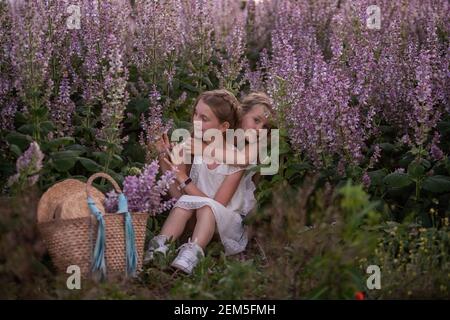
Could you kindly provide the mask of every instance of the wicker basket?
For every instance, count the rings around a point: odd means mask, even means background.
[[[38,223],[38,227],[54,264],[59,271],[66,272],[68,266],[73,265],[79,266],[84,277],[90,275],[92,258],[97,235],[98,222],[94,215],[90,215],[79,218],[69,219],[60,219],[56,218],[50,221],[42,222]],[[122,273],[126,273],[126,254],[124,218],[124,214],[112,213],[102,213],[105,223],[105,258],[108,275]],[[131,214],[135,237],[135,243],[137,254],[137,270],[141,270],[146,232],[146,226],[148,215],[147,213],[129,213]],[[104,173],[96,173],[89,178],[86,184],[86,194],[85,201],[87,201],[87,196],[91,195],[93,190],[92,183],[94,179],[101,177],[105,178],[111,182],[117,192],[121,194],[121,190],[117,183],[108,175]]]

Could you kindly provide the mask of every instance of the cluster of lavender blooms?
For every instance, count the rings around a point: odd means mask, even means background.
[[[2,107],[0,111],[0,128],[6,130],[10,130],[14,129],[13,119],[18,108],[16,99],[9,96],[14,85],[14,79],[12,69],[11,54],[8,53],[11,52],[11,31],[9,26],[11,26],[11,16],[6,14],[7,10],[6,6],[0,3],[0,24],[3,28],[0,28],[0,48],[3,48],[0,51],[0,104]]]
[[[235,93],[239,91],[245,80],[244,78],[239,76],[248,64],[247,58],[245,56],[247,48],[246,42],[247,38],[246,27],[248,10],[241,10],[240,3],[236,1],[225,0],[212,2],[214,12],[216,13],[214,17],[214,24],[215,46],[217,51],[219,66],[215,70],[216,75],[219,80],[219,86],[227,89]]]
[[[74,129],[72,125],[72,118],[75,112],[75,103],[71,99],[71,88],[69,80],[66,76],[62,80],[60,85],[58,97],[55,102],[56,106],[52,108],[52,112],[51,116],[57,128],[56,132],[61,136],[66,136],[64,135],[72,136]]]
[[[13,1],[1,3],[0,19],[2,20],[2,31],[9,36],[2,40],[2,49],[9,49],[11,62],[8,76],[15,80],[9,83],[7,95],[11,97],[6,103],[9,107],[1,110],[2,128],[7,128],[14,118],[16,111],[28,112],[43,107],[48,109],[51,119],[56,126],[58,135],[69,135],[74,132],[73,121],[75,104],[71,97],[72,93],[79,93],[83,99],[82,104],[88,109],[96,105],[101,105],[103,115],[100,120],[103,128],[111,128],[111,125],[118,129],[127,101],[127,94],[125,87],[128,77],[125,52],[128,27],[126,19],[130,6],[125,0],[116,2],[87,0],[73,1],[65,0],[53,1]],[[72,4],[80,7],[80,29],[68,28],[70,14],[67,10]],[[87,113],[87,127],[94,123],[90,109]],[[2,76],[2,89],[5,85],[7,75]],[[11,22],[3,25],[4,20]],[[100,130],[104,134],[109,130]],[[120,136],[120,131],[113,135]]]
[[[251,88],[267,90],[275,102],[278,112],[282,114],[294,148],[312,160],[316,167],[327,166],[332,159],[339,159],[342,169],[347,163],[360,164],[368,150],[367,141],[376,141],[380,135],[379,122],[394,127],[398,143],[406,143],[412,148],[429,152],[436,159],[442,158],[436,126],[443,114],[449,112],[448,42],[443,39],[450,29],[447,1],[416,0],[408,1],[367,0],[347,1],[320,0],[313,1],[277,1],[275,25],[271,35],[271,52],[264,51],[257,68],[246,72]],[[368,28],[368,9],[372,5],[378,5],[381,13],[381,29]]]
[[[144,114],[141,115],[141,124],[143,131],[140,136],[140,143],[144,148],[147,151],[146,156],[147,160],[154,158],[154,156],[151,151],[152,151],[149,147],[154,144],[157,140],[161,138],[162,133],[166,133],[172,128],[173,124],[172,120],[165,122],[162,120],[163,116],[163,107],[161,103],[161,95],[157,90],[155,85],[152,90],[149,97],[150,103],[150,109],[148,115]]]
[[[45,108],[55,126],[57,136],[70,135],[76,131],[74,119],[76,105],[81,107],[82,122],[87,129],[96,124],[98,138],[119,146],[127,139],[122,137],[124,112],[130,97],[129,72],[131,66],[135,67],[150,85],[159,84],[158,90],[171,100],[170,90],[179,65],[192,77],[192,83],[199,89],[204,83],[204,77],[213,70],[211,63],[214,53],[221,52],[220,73],[222,81],[230,83],[236,79],[244,65],[245,12],[236,1],[222,0],[142,1],[52,0],[47,1],[8,1],[0,3],[0,19],[3,25],[0,35],[2,73],[0,77],[0,100],[4,108],[0,111],[1,129],[11,130],[17,112],[27,113],[31,109]],[[69,27],[68,22],[73,18],[73,12],[67,11],[71,5],[79,8],[77,28]],[[239,29],[229,18],[239,16]],[[148,96],[154,87],[150,86],[143,95]],[[223,45],[222,37],[231,46]],[[146,127],[147,117],[141,127]]]
[[[130,59],[139,69],[147,74],[153,86],[158,80],[163,74],[165,79],[170,88],[175,71],[175,63],[182,47],[182,33],[180,32],[181,24],[180,16],[182,8],[182,1],[150,1],[140,0],[135,2],[133,9],[133,13],[131,17],[133,37],[132,44],[132,49],[130,53]]]
[[[109,67],[104,70],[105,77],[104,80],[105,95],[104,100],[104,106],[100,117],[102,126],[98,131],[98,136],[110,143],[120,146],[125,139],[121,139],[121,128],[125,110],[128,100],[128,93],[126,90],[127,80],[128,76],[126,67],[124,68],[122,59],[123,55],[123,47],[120,45],[115,37],[111,35],[109,40],[110,46],[107,51],[109,63]]]
[[[108,141],[108,145],[114,144],[120,149],[122,143],[127,141],[127,137],[122,137],[122,129],[125,109],[128,102],[129,94],[126,89],[128,78],[128,69],[126,51],[129,31],[128,18],[131,11],[131,4],[126,1],[96,1],[84,0],[81,4],[81,28],[77,31],[80,38],[89,33],[87,38],[82,40],[81,48],[86,54],[83,67],[88,76],[89,81],[86,85],[90,87],[81,89],[86,100],[85,105],[90,106],[100,102],[102,107],[99,121],[101,125],[97,133],[98,138]],[[104,143],[100,148],[107,149]]]
[[[216,72],[219,82],[220,87],[225,88],[233,92],[237,93],[244,82],[243,78],[238,81],[237,80],[248,63],[245,57],[245,33],[242,20],[236,22],[230,33],[225,38],[223,46],[229,50],[222,50],[227,53],[224,55],[219,55],[219,60],[220,68]]]
[[[190,77],[189,84],[201,92],[209,75],[214,74],[220,84],[236,92],[243,88],[243,79],[249,84],[251,90],[263,90],[269,93],[288,132],[293,148],[311,159],[316,167],[323,167],[340,158],[340,168],[345,168],[345,164],[360,164],[368,152],[368,141],[378,141],[380,124],[393,126],[397,141],[439,159],[443,157],[436,126],[443,115],[450,112],[448,67],[449,55],[447,36],[450,29],[448,0],[419,0],[401,1],[379,0],[299,0],[250,0],[245,3],[229,0],[106,1],[88,0],[51,0],[47,1],[0,1],[0,104],[0,130],[13,130],[15,118],[20,111],[25,115],[38,108],[47,108],[59,136],[76,133],[75,106],[80,109],[78,122],[89,128],[98,128],[98,138],[119,146],[126,141],[122,131],[125,110],[131,96],[135,95],[130,80],[131,68],[135,67],[147,84],[138,87],[140,95],[150,98],[150,111],[140,119],[144,131],[140,143],[147,144],[169,127],[163,120],[165,101],[175,102],[179,97],[172,96],[174,80],[181,74]],[[378,5],[381,13],[381,29],[370,29],[367,24],[367,7]],[[71,5],[80,6],[80,28],[68,28],[67,22],[71,14],[66,9]],[[156,98],[163,96],[164,103]]]
[[[35,184],[39,179],[39,173],[43,167],[43,163],[44,155],[41,151],[39,146],[36,142],[32,142],[26,151],[17,159],[16,164],[16,169],[17,173],[10,177],[8,181],[8,185],[13,188],[16,187],[20,189],[24,188],[26,186],[31,186]]]
[[[144,212],[154,214],[159,214],[171,208],[176,201],[176,199],[172,199],[164,201],[163,198],[168,192],[170,185],[175,181],[175,173],[172,171],[166,171],[158,180],[157,177],[159,166],[157,161],[154,161],[145,166],[140,174],[127,176],[124,181],[123,188],[123,192],[127,198],[129,210],[133,212]],[[105,209],[109,212],[117,212],[118,194],[113,190],[107,193],[107,197],[105,200]]]

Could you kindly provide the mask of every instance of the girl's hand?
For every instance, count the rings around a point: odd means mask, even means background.
[[[171,170],[175,172],[177,181],[180,183],[184,182],[188,177],[188,176],[183,166],[179,164],[174,164],[173,161],[166,158],[164,158],[163,161],[165,161],[169,166]],[[169,155],[172,159],[171,153],[169,153]]]
[[[203,150],[205,146],[202,140],[191,137],[190,138],[185,141],[184,140],[183,146],[184,144],[184,150],[186,154],[193,155],[197,155],[202,156],[203,154]]]
[[[156,151],[157,149],[158,154],[162,154],[166,152],[168,151],[166,150],[171,150],[173,145],[170,142],[167,133],[163,133],[159,140],[156,141],[155,145]]]
[[[189,154],[186,150],[185,142],[177,144],[173,144],[171,151],[169,154],[170,159],[172,163],[176,165],[185,164],[189,161],[189,159],[185,159],[186,156],[189,156]]]
[[[185,153],[189,155],[200,156],[209,164],[218,163],[222,163],[223,159],[222,152],[217,148],[213,149],[209,149],[209,152],[205,152],[206,148],[209,146],[200,139],[198,139],[191,137],[187,140],[182,144],[184,144],[184,148]]]

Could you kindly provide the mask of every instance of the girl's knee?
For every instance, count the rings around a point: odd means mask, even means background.
[[[178,207],[175,207],[171,212],[171,214],[176,215],[182,215],[186,217],[186,219],[191,218],[194,211],[193,209],[186,209]]]
[[[187,209],[180,207],[177,207],[173,208],[173,211],[184,212],[188,213],[192,213],[193,211],[193,209]]]
[[[210,206],[205,205],[205,206],[202,207],[196,210],[196,215],[197,219],[205,217],[205,215],[214,216],[213,212]]]

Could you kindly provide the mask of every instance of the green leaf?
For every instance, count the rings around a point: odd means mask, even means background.
[[[395,130],[393,126],[389,125],[380,125],[379,128],[383,134],[392,134]]]
[[[76,158],[82,154],[82,151],[80,150],[66,150],[62,151],[52,152],[51,155],[52,158],[57,159],[71,157]]]
[[[212,90],[210,89],[214,88],[214,86],[212,82],[211,81],[208,76],[206,76],[202,78],[203,82],[207,84],[208,88],[208,89]]]
[[[349,166],[349,168],[347,170],[349,176],[352,177],[358,177],[363,175],[364,169],[359,166],[357,166],[351,165],[353,166]]]
[[[66,151],[52,152],[51,155],[52,162],[56,170],[60,172],[64,172],[69,170],[74,166],[78,159],[78,157],[81,153],[80,151],[68,150],[64,150]]]
[[[17,145],[11,144],[10,147],[11,152],[15,154],[18,158],[19,157],[22,155],[22,151],[21,150]]]
[[[430,169],[431,166],[431,162],[430,161],[426,159],[422,159],[421,161],[421,165],[426,169]]]
[[[99,138],[97,138],[96,141],[100,146],[106,146],[107,151],[108,150],[111,150],[111,152],[115,152],[120,153],[122,148],[119,144],[112,142],[110,142],[107,140]]]
[[[79,152],[79,155],[84,154],[86,151],[87,153],[87,147],[79,144],[72,144],[74,145],[70,145],[65,148],[66,150],[70,150]]]
[[[387,170],[385,169],[381,169],[379,170],[368,172],[368,174],[371,180],[371,184],[374,185],[378,185],[382,184],[383,180],[383,179],[387,174]]]
[[[175,122],[174,120],[174,129],[178,129],[181,128],[189,130],[191,130],[193,126],[191,122],[184,121],[180,120],[176,120]]]
[[[60,158],[56,160],[52,160],[52,162],[56,170],[60,172],[65,172],[73,168],[77,160],[76,158]]]
[[[185,82],[181,82],[181,88],[184,88],[192,92],[200,93],[201,91],[201,90],[193,86],[192,85]]]
[[[450,134],[450,121],[441,121],[437,126],[439,131],[442,136],[449,134]]]
[[[115,168],[123,164],[123,158],[116,154],[114,155],[113,155],[110,168]]]
[[[124,184],[123,183],[124,179],[123,175],[120,174],[110,169],[109,169],[105,172],[107,173],[120,185]]]
[[[422,178],[424,176],[425,172],[425,168],[420,164],[415,161],[413,162],[411,162],[408,167],[408,174],[411,178],[418,179]]]
[[[38,108],[33,109],[29,112],[31,112],[31,114],[39,119],[41,119],[45,118],[48,112],[47,108],[43,107],[40,107]]]
[[[311,169],[311,166],[307,163],[295,163],[291,164],[288,164],[288,166],[285,172],[285,175],[287,179],[289,179],[295,175],[296,173],[300,174],[304,171]]]
[[[130,103],[130,107],[138,113],[142,113],[148,110],[149,108],[149,100],[145,98],[141,98],[133,100]]]
[[[27,123],[29,120],[25,114],[23,113],[17,113],[15,116],[15,121],[17,121],[17,123],[24,124],[22,123]]]
[[[422,187],[426,190],[431,192],[436,193],[450,192],[450,177],[441,175],[434,175],[436,176],[431,176],[426,178],[423,183]]]
[[[383,182],[390,187],[395,188],[401,188],[409,186],[413,182],[409,176],[407,174],[394,172],[384,177]]]
[[[288,179],[292,178],[295,174],[299,173],[298,171],[294,169],[289,167],[289,168],[286,169],[285,173],[285,177]]]
[[[283,138],[285,139],[283,140],[289,139],[289,134],[287,129],[283,127],[279,129],[279,135],[280,139]]]
[[[102,166],[105,166],[107,162],[108,158],[108,154],[104,152],[93,152],[93,156],[97,159]],[[123,159],[118,155],[112,155],[111,160],[110,158],[109,168],[111,168],[112,169],[117,167],[123,163]]]
[[[175,92],[178,91],[180,83],[178,79],[173,79],[172,83],[172,87]]]
[[[407,152],[402,158],[399,162],[399,166],[403,167],[407,167],[415,158],[410,152]]]
[[[54,150],[61,146],[66,146],[70,144],[75,142],[75,139],[72,137],[61,137],[52,140],[45,143],[45,147],[49,150]]]
[[[271,190],[265,189],[267,190],[262,190],[262,191],[258,193],[256,197],[258,202],[262,201],[271,194]]]
[[[85,168],[90,172],[98,172],[102,171],[103,167],[96,162],[90,159],[82,157],[78,157],[78,159],[83,166]]]
[[[380,146],[382,150],[389,153],[395,150],[395,146],[393,144],[389,143],[381,143]]]
[[[33,140],[31,136],[22,134],[17,132],[11,132],[6,137],[6,139],[10,144],[14,144],[18,146],[21,150],[25,150]]]
[[[4,176],[10,176],[14,174],[16,169],[15,166],[16,165],[12,162],[0,161],[0,174],[2,174]]]
[[[290,148],[289,144],[283,139],[280,139],[279,148],[279,153],[280,155],[289,153],[291,149]]]
[[[271,182],[274,184],[284,180],[283,176],[280,175],[276,175],[272,178]]]
[[[55,128],[52,122],[50,121],[45,121],[40,124],[40,130],[43,135],[49,134],[48,133],[53,131]]]
[[[102,166],[106,166],[105,165],[107,161],[107,158],[108,156],[106,152],[99,151],[97,152],[93,152],[92,154],[98,161]]]
[[[309,300],[313,300],[322,299],[327,291],[329,291],[329,287],[328,286],[324,286],[322,287],[318,287],[318,288],[313,290],[309,295],[308,293],[308,298]]]
[[[35,129],[35,125],[33,124],[24,124],[18,128],[18,131],[22,133],[31,135],[33,134]]]
[[[54,126],[51,121],[45,121],[40,123],[39,130],[41,134],[45,135],[54,130]],[[24,124],[18,128],[18,131],[23,133],[26,134],[32,135],[36,130],[36,125],[34,124]]]

